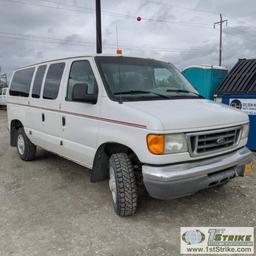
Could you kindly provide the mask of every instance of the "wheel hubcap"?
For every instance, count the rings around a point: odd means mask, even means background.
[[[22,155],[24,154],[25,148],[25,142],[23,136],[20,134],[18,137],[17,144],[19,153]]]
[[[116,182],[115,175],[113,167],[110,167],[110,172],[109,187],[112,194],[112,197],[115,204],[116,202],[116,192],[117,194],[116,187]]]

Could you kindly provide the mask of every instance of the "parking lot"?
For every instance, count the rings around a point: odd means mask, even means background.
[[[111,197],[107,182],[103,182],[94,184],[90,183],[90,171],[74,163],[39,149],[37,159],[32,162],[24,162],[17,156],[16,149],[9,146],[6,111],[0,109],[0,255],[17,255],[21,256],[40,255],[78,255],[179,255],[180,235],[180,226],[256,226],[256,174],[243,178],[235,179],[224,187],[211,189],[186,198],[169,201],[161,201],[150,198],[145,192],[141,195],[137,214],[133,217],[123,218],[116,216],[112,208]]]

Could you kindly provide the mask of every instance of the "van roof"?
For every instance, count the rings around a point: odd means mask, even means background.
[[[85,55],[75,56],[71,56],[63,58],[51,59],[52,60],[43,61],[28,65],[21,67],[19,68],[24,68],[33,66],[42,64],[56,61],[65,60],[80,58],[85,58],[92,57],[92,58],[96,56],[112,56],[112,55],[96,54],[93,54],[89,55]],[[113,56],[115,56],[114,54]]]
[[[103,57],[123,57],[138,58],[142,58],[144,57],[129,56],[125,55],[109,54],[93,54],[89,55],[73,56],[62,58],[54,59],[46,61],[44,61],[28,65],[21,67],[15,70],[26,68],[28,67],[32,67],[36,65],[44,64],[57,61],[73,59],[86,58],[93,58],[98,56]],[[153,59],[151,58],[144,58],[147,59]]]

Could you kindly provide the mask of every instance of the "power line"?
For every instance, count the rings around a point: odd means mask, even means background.
[[[32,40],[42,42],[47,41],[45,42],[50,42],[60,44],[64,44],[81,45],[93,45],[94,47],[95,43],[93,42],[75,41],[75,40],[71,42],[67,42],[66,39],[55,38],[51,37],[46,37],[34,35],[24,34],[12,33],[8,32],[4,32],[0,31],[0,35],[3,37],[12,37],[23,38],[27,40]]]
[[[28,35],[15,33],[3,32],[0,31],[0,37],[18,40],[33,41],[42,43],[57,44],[69,45],[76,46],[82,46],[82,47],[86,46],[92,48],[96,47],[94,42],[76,41],[68,42],[64,39],[50,37],[46,37],[34,35]],[[160,47],[156,48],[148,46],[123,45],[120,46],[120,47],[127,50],[147,50],[165,52],[171,52],[175,53],[186,52],[196,52],[201,50],[201,48],[188,49],[176,48],[170,49],[172,48],[162,48]],[[112,43],[114,44],[107,43],[105,47],[111,49],[116,49],[116,44]]]
[[[70,7],[75,8],[77,9],[67,9],[68,10],[74,11],[83,12],[83,10],[85,10],[91,13],[95,13],[96,8],[90,8],[83,6],[79,5],[69,4],[58,2],[53,1],[49,0],[38,0],[38,1],[56,5],[55,7],[57,10],[59,6]],[[134,16],[130,16],[132,15],[116,12],[115,12],[107,10],[103,10],[101,11],[107,15],[117,17],[125,17],[134,18]],[[63,8],[63,9],[67,10],[65,9],[67,8]]]
[[[39,1],[52,4],[54,4],[57,6],[47,5],[43,5],[43,4],[19,0],[0,0],[2,2],[4,2],[14,4],[19,4],[27,6],[36,6],[48,8],[52,9],[63,10],[71,11],[75,12],[79,12],[84,14],[84,12],[88,12],[94,14],[95,10],[95,8],[88,8],[80,6],[73,5],[69,5],[56,2],[43,0],[39,0]],[[105,15],[110,16],[112,16],[122,18],[120,17],[129,18],[133,18],[135,21],[135,16],[134,16],[127,14],[109,11],[108,10],[104,10],[102,11]],[[74,7],[77,9],[66,8],[68,7]]]
[[[66,8],[59,6],[55,6],[45,5],[38,3],[33,3],[25,1],[15,0],[0,0],[2,2],[4,2],[14,4],[12,3],[17,4],[28,6],[32,6],[43,7],[53,9],[65,10],[69,11],[80,12],[84,13],[84,11],[87,11],[91,13],[93,12],[93,10],[88,8],[88,9],[86,8],[82,10],[76,9],[72,9]]]
[[[42,7],[59,10],[65,10],[69,11],[83,13],[84,15],[84,12],[93,13],[95,12],[95,9],[88,8],[82,7],[84,8],[78,7],[81,9],[72,9],[64,7],[62,6],[76,6],[74,5],[68,5],[60,3],[54,2],[48,0],[47,3],[51,3],[59,5],[57,6],[43,5],[43,4],[27,2],[28,1],[16,0],[0,0],[2,2],[4,2],[14,4],[19,4],[27,6],[37,6]],[[208,24],[197,23],[193,23],[189,22],[190,23],[183,22],[164,19],[143,17],[142,20],[152,22],[166,23],[179,25],[180,26],[188,26],[190,27],[196,25],[198,28],[210,30],[211,29]],[[110,16],[120,18],[126,18],[136,20],[136,17],[131,15],[122,13],[103,10],[102,13],[106,16]],[[41,0],[41,2],[46,2],[46,0]]]
[[[91,8],[87,8],[84,6],[79,5],[75,4],[69,4],[58,2],[57,2],[50,0],[38,0],[36,1],[49,3],[53,4],[65,6],[70,7],[80,8],[85,9],[90,9],[91,11]]]
[[[90,8],[86,8],[85,6],[70,4],[63,3],[57,2],[50,0],[39,0],[37,1],[44,2],[58,5],[64,6],[76,8],[89,10],[91,11],[95,11],[95,9]],[[190,11],[203,12],[209,14],[218,15],[218,13],[216,13],[205,11],[199,10],[194,8],[190,8],[178,6],[175,5],[175,6],[170,5],[156,2],[152,1],[146,1],[156,4],[160,4],[174,8],[190,10]],[[122,13],[118,12],[109,11],[105,10],[101,11],[104,13],[108,13],[110,14],[123,16],[128,17],[134,19],[134,16],[132,15]],[[207,26],[210,24],[206,24]]]
[[[182,9],[198,12],[206,13],[209,14],[218,15],[218,13],[210,12],[211,11],[202,10],[194,8],[183,7],[183,6],[172,5],[164,3],[157,2],[153,1],[146,1],[153,4],[157,4],[162,5],[169,6],[173,8]],[[37,0],[37,1],[49,3],[59,5],[70,7],[85,9],[89,9],[89,8],[86,8],[85,6],[74,4],[69,4],[58,2],[57,2],[50,0]],[[123,13],[120,13],[108,11],[103,11],[105,12],[117,14],[119,14],[123,15]],[[90,7],[90,10],[96,11],[94,10],[96,9],[91,9]],[[134,18],[134,16],[130,16],[132,17]],[[129,16],[131,15],[127,15]]]
[[[150,21],[153,22],[166,23],[173,24],[177,24],[181,26],[197,26],[197,28],[205,29],[210,30],[211,30],[211,29],[208,24],[198,23],[189,22],[189,24],[185,23],[187,22],[174,21],[165,19],[149,18],[142,18],[142,20]]]
[[[153,4],[163,5],[168,6],[172,8],[182,9],[191,11],[205,13],[214,15],[218,15],[218,13],[211,12],[206,10],[196,9],[198,8],[192,8],[181,6],[174,5],[170,5],[166,3],[159,2],[153,1],[146,1]]]

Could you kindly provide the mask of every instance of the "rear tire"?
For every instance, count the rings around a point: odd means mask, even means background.
[[[135,214],[137,209],[138,194],[137,190],[136,179],[134,173],[133,166],[127,154],[125,153],[116,153],[111,156],[109,162],[109,175],[110,173],[109,185],[112,195],[112,199],[114,208],[116,213],[120,216],[124,217],[125,216],[130,216]]]
[[[27,137],[23,128],[20,128],[17,133],[16,143],[17,147],[17,151],[21,159],[25,161],[30,161],[35,159],[36,151],[36,147]]]

